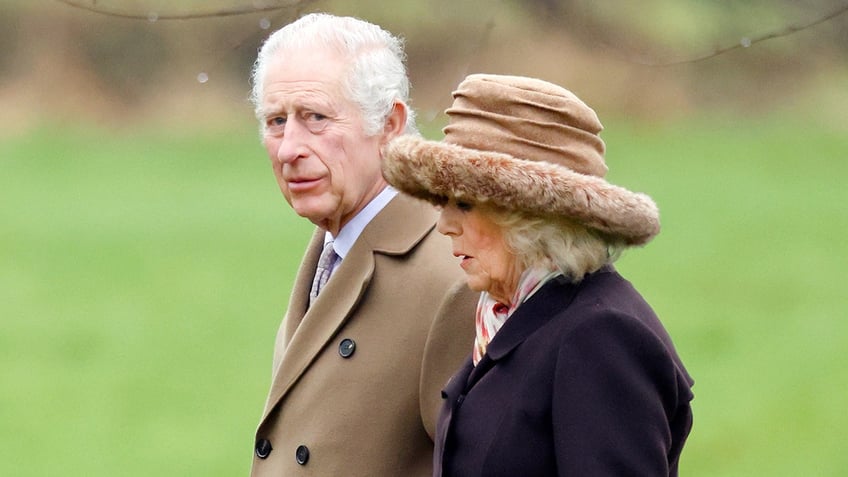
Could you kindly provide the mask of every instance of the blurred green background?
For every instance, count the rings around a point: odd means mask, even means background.
[[[0,476],[231,476],[248,474],[254,432],[269,383],[273,341],[311,225],[288,210],[261,149],[247,96],[249,67],[263,36],[303,12],[319,10],[362,16],[406,37],[414,100],[425,134],[437,139],[451,90],[467,72],[493,72],[539,76],[570,88],[596,109],[604,122],[611,181],[650,194],[660,206],[664,231],[647,248],[626,252],[618,267],[657,309],[695,380],[695,427],[681,459],[682,476],[848,476],[843,402],[848,394],[848,294],[844,290],[848,212],[843,178],[848,176],[848,13],[798,32],[698,61],[688,61],[740,42],[810,22],[840,8],[840,2],[713,2],[653,0],[634,5],[610,1],[542,1],[394,2],[391,10],[378,2],[296,2],[292,8],[237,16],[168,20],[169,15],[210,12],[245,4],[234,2],[99,1],[97,7],[137,19],[88,12],[56,1],[2,3],[0,11],[0,209]]]

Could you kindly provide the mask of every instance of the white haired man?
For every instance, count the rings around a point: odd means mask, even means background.
[[[294,211],[317,226],[302,260],[276,342],[271,387],[256,435],[252,476],[429,476],[432,472],[433,437],[444,383],[461,363],[475,334],[468,317],[473,316],[477,297],[468,289],[451,253],[451,244],[434,229],[438,214],[429,204],[398,194],[381,176],[381,150],[388,141],[402,134],[415,134],[413,114],[407,104],[409,88],[401,42],[378,26],[353,18],[311,13],[273,33],[262,46],[253,71],[253,99],[265,147],[281,191]]]

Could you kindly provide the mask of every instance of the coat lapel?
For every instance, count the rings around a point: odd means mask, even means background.
[[[444,464],[444,449],[455,412],[472,389],[496,364],[552,318],[572,301],[577,287],[567,283],[561,276],[546,284],[529,300],[517,308],[514,314],[510,317],[488,345],[486,353],[475,367],[470,356],[460,370],[449,380],[442,393],[446,402],[439,417],[438,434],[435,441],[434,460],[435,476],[441,477]]]
[[[323,247],[325,231],[317,227],[308,245],[294,282],[285,319],[282,343],[289,343],[308,310],[309,294],[319,258]],[[275,372],[280,363],[281,355],[274,365]]]
[[[283,339],[285,350],[275,371],[275,375],[266,405],[263,420],[267,417],[276,405],[289,390],[348,319],[370,284],[375,268],[375,253],[394,255],[406,255],[435,225],[435,212],[429,205],[399,194],[367,226],[313,304],[307,309],[308,295],[320,251],[323,246],[323,230],[316,230],[306,252],[298,273],[287,313]]]
[[[564,277],[560,276],[547,283],[526,302],[519,306],[514,313],[506,322],[488,345],[486,353],[468,377],[466,385],[466,393],[489,371],[502,359],[508,355],[531,335],[568,307],[573,299],[579,286],[568,283]]]
[[[323,289],[321,295],[306,312],[287,315],[287,319],[296,320],[301,317],[299,321],[286,326],[288,335],[292,329],[287,345],[277,370],[266,407],[266,416],[312,362],[320,351],[344,323],[369,283],[374,269],[373,255],[354,254],[352,250]],[[308,301],[308,288],[304,288],[303,298],[298,296],[298,300]]]

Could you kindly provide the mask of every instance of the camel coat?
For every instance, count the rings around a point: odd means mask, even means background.
[[[314,304],[307,311],[308,295],[323,242],[324,230],[316,230],[301,263],[275,349],[272,384],[257,432],[251,476],[431,476],[432,470],[433,435],[441,401],[440,391],[471,349],[474,333],[474,311],[478,295],[468,289],[462,272],[451,252],[450,241],[435,230],[436,212],[427,204],[399,194],[371,221],[332,276]]]

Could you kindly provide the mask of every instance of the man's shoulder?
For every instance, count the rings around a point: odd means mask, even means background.
[[[405,254],[412,250],[434,230],[438,214],[432,206],[426,203],[399,193],[373,218],[363,231],[360,238],[369,244],[376,251],[391,254]]]
[[[398,193],[377,216],[386,216],[394,221],[406,223],[434,224],[438,218],[438,213],[433,205],[426,202],[401,193]]]

